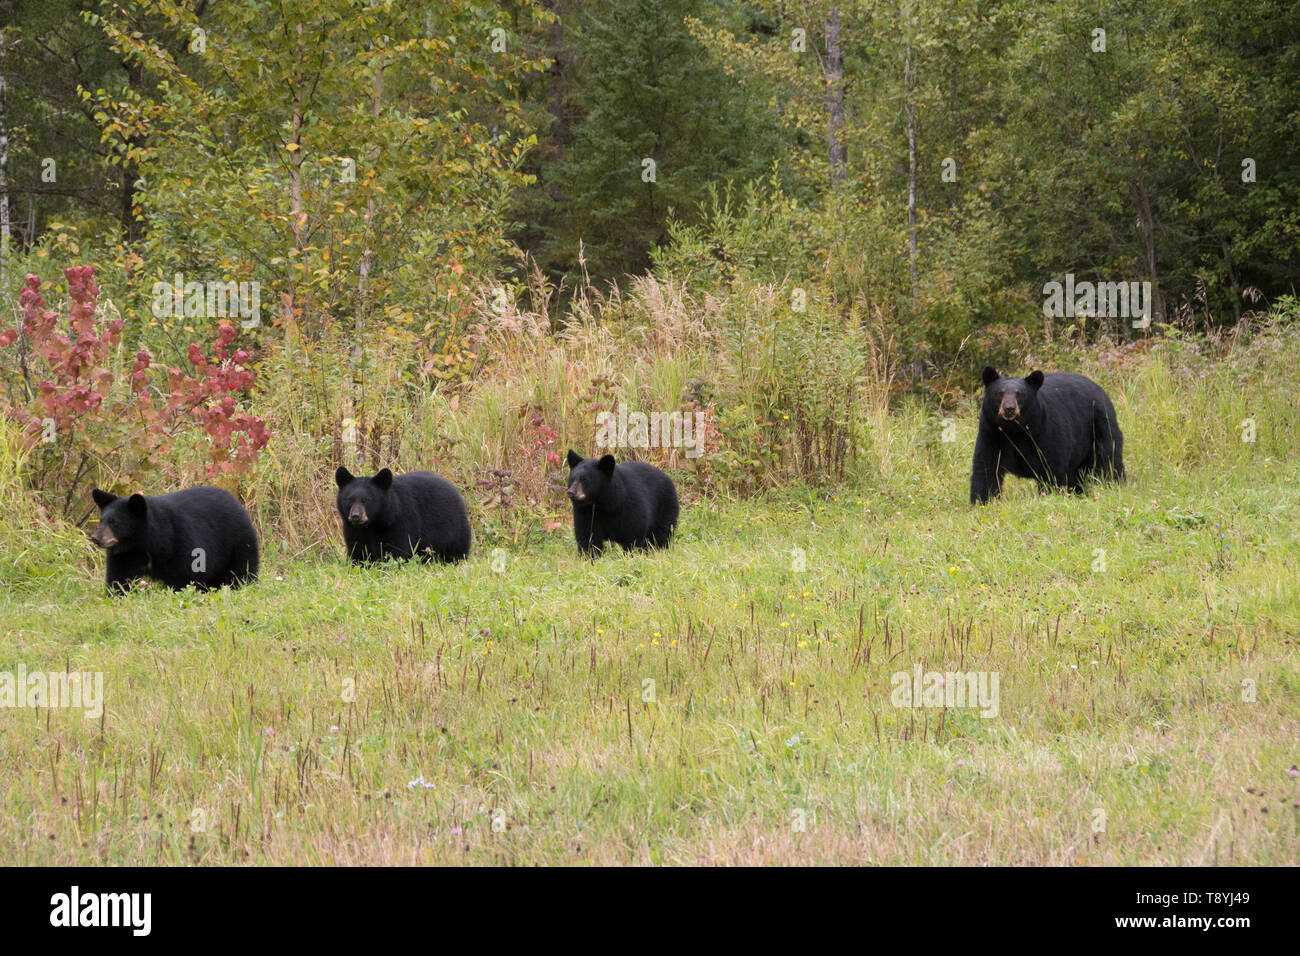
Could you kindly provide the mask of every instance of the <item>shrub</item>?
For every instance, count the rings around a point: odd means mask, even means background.
[[[166,466],[173,480],[200,475],[208,481],[247,475],[269,438],[265,421],[240,409],[254,383],[247,351],[232,348],[238,332],[230,322],[221,321],[209,355],[195,342],[188,347],[187,359],[194,372],[156,366],[148,349],[137,351],[125,373],[121,345],[124,322],[99,305],[99,294],[90,265],[65,269],[69,306],[65,329],[58,310],[47,307],[38,275],[29,274],[19,300],[20,319],[16,327],[0,331],[0,413],[16,427],[19,441],[25,449],[29,483],[66,517],[84,516],[88,509],[81,491],[90,480],[103,484],[141,481],[149,472]]]

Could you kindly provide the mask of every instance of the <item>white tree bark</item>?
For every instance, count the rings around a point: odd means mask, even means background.
[[[826,58],[824,78],[826,90],[825,96],[827,115],[828,156],[832,183],[843,182],[847,177],[846,146],[844,140],[845,114],[845,93],[843,79],[843,60],[840,13],[838,5],[831,5],[825,22]]]
[[[913,77],[912,72],[912,50],[910,32],[905,52],[903,97],[908,139],[908,165],[907,170],[908,192],[907,210],[909,237],[909,268],[912,305],[916,304],[918,281],[918,246],[916,200],[916,132],[914,106],[912,100]]]
[[[373,238],[372,229],[375,212],[375,199],[372,191],[367,198],[364,220],[364,232],[366,244],[360,261],[357,307],[354,324],[354,341],[351,356],[351,362],[354,368],[359,368],[363,355],[362,339],[370,308],[370,296],[369,283],[372,267],[373,250],[372,245]],[[377,129],[382,106],[383,88],[383,62],[381,56],[376,63],[371,111]],[[373,169],[379,158],[378,140],[369,152],[370,169]]]
[[[0,288],[7,288],[9,253],[11,238],[11,224],[7,177],[8,146],[9,142],[7,119],[7,78],[5,70],[5,62],[8,40],[0,30]]]

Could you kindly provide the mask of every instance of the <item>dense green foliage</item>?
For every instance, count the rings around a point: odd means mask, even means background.
[[[0,850],[20,864],[722,862],[1284,864],[1297,860],[1297,553],[1300,306],[1300,6],[1279,0],[1074,3],[1034,0],[0,0],[0,620],[0,676],[23,666],[99,672],[106,694],[97,717],[67,707],[0,711]],[[1126,483],[1041,497],[1024,481],[987,508],[966,507],[980,365],[1083,371],[1108,389],[1125,432]],[[247,589],[103,597],[103,562],[78,526],[93,516],[90,488],[159,493],[203,481],[229,486],[247,507],[263,541],[262,577]],[[672,549],[585,562],[574,553],[563,453],[596,453],[597,418],[615,409],[691,417],[699,444],[615,449],[666,468],[681,491],[682,517]],[[359,474],[433,468],[465,492],[475,549],[455,567],[347,565],[330,476],[341,463]],[[992,671],[1004,688],[997,718],[954,705],[912,709],[891,700],[893,676],[915,669]],[[1066,279],[1153,284],[1160,294],[1149,327],[1122,316],[1044,315],[1044,285]]]
[[[103,318],[123,321],[114,376],[143,353],[151,365],[185,369],[189,344],[215,341],[225,315],[198,296],[168,308],[173,285],[231,283],[260,290],[258,314],[239,312],[236,342],[256,383],[240,407],[294,452],[293,474],[323,469],[354,445],[373,458],[419,455],[491,483],[490,471],[535,472],[538,508],[548,468],[504,459],[513,447],[456,440],[447,415],[430,423],[427,408],[457,408],[525,371],[519,349],[536,345],[574,381],[558,388],[554,368],[530,370],[535,394],[509,394],[511,430],[538,417],[561,435],[576,426],[564,387],[608,406],[619,401],[703,410],[720,430],[709,488],[745,493],[786,479],[799,466],[832,483],[857,474],[873,439],[866,424],[899,388],[925,388],[949,404],[969,390],[972,370],[1066,340],[1100,345],[1224,329],[1252,311],[1290,315],[1300,230],[1300,13],[1284,2],[1250,0],[1228,12],[1202,0],[1177,0],[1154,11],[1126,2],[1089,11],[1058,0],[807,0],[470,0],[454,3],[156,0],[0,0],[6,25],[0,45],[0,211],[10,233],[0,256],[0,295],[14,313],[30,272],[57,308],[66,268],[94,265]],[[1139,330],[1124,316],[1044,316],[1044,285],[1071,275],[1094,282],[1150,282],[1157,293],[1154,325]],[[652,331],[625,359],[640,362],[673,348],[681,375],[651,383],[598,350],[566,356],[567,331],[595,340],[645,325]],[[20,337],[0,352],[0,376],[23,383],[6,412],[21,421],[32,392]],[[99,480],[130,482],[147,470],[141,457],[107,450],[90,463]],[[221,460],[171,466],[180,481]]]
[[[1057,0],[776,3],[772,0],[563,0],[424,4],[322,2],[275,5],[141,0],[121,6],[78,0],[4,0],[5,184],[15,229],[13,254],[50,244],[61,230],[80,237],[78,250],[126,275],[100,277],[106,289],[187,268],[258,277],[278,295],[287,289],[310,327],[374,311],[428,339],[454,325],[460,271],[491,285],[511,261],[509,235],[554,278],[619,281],[645,269],[676,223],[703,223],[709,190],[775,178],[809,225],[788,256],[838,290],[899,312],[908,341],[950,339],[988,321],[1031,327],[1039,286],[1068,272],[1158,280],[1170,312],[1186,306],[1202,321],[1235,320],[1250,287],[1270,298],[1289,291],[1300,232],[1299,12],[1280,0],[1254,0],[1227,10],[1203,0],[1086,9]],[[837,98],[843,109],[841,177],[827,151],[828,117]],[[916,185],[916,276],[909,276],[908,179]],[[826,23],[837,15],[842,82],[831,76]],[[368,248],[370,286],[357,290],[357,272]]]

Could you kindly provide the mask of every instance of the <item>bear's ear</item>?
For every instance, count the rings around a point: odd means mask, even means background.
[[[999,373],[991,366],[986,365],[983,370],[982,375],[982,382],[986,387],[1001,377]]]
[[[147,509],[147,502],[143,495],[137,493],[131,495],[127,502],[127,508],[129,512],[141,517],[145,516]]]
[[[567,462],[571,470],[581,463],[584,459],[575,450],[569,449],[567,457]]]
[[[338,487],[342,488],[354,480],[354,476],[345,467],[341,466],[336,469],[335,478]]]
[[[113,502],[117,500],[117,496],[96,488],[92,492],[92,496],[95,503],[101,510]]]
[[[385,491],[389,489],[393,480],[393,475],[390,469],[384,468],[375,475],[373,481],[376,486]]]
[[[607,475],[612,474],[616,464],[613,456],[607,453],[599,460],[598,465],[599,470]]]
[[[1030,387],[1036,391],[1042,386],[1044,378],[1044,373],[1039,370],[1035,370],[1028,375],[1025,380]]]

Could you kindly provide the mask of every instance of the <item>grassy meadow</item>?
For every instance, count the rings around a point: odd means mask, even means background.
[[[1111,391],[1126,438],[1127,484],[1043,497],[1013,477],[1001,502],[974,510],[966,504],[977,403],[974,386],[949,409],[903,394],[869,422],[863,458],[840,484],[794,483],[748,495],[709,494],[685,479],[679,534],[668,552],[580,560],[561,498],[548,529],[519,538],[483,521],[476,489],[466,488],[477,535],[472,558],[459,566],[348,567],[329,509],[334,489],[325,472],[294,479],[319,488],[320,510],[291,536],[254,507],[264,539],[260,582],[239,591],[176,594],[152,588],[111,602],[103,596],[103,564],[84,531],[40,519],[21,485],[13,449],[0,458],[0,493],[11,516],[0,538],[0,669],[102,671],[105,709],[99,720],[72,709],[0,709],[0,856],[9,864],[1295,864],[1300,854],[1300,468],[1293,447],[1300,425],[1300,335],[1275,328],[1213,348],[1175,341],[1075,362]],[[891,677],[922,670],[996,673],[1000,695],[996,717],[968,708],[894,706]],[[272,443],[264,474],[291,474]],[[460,420],[491,422],[483,403]]]

